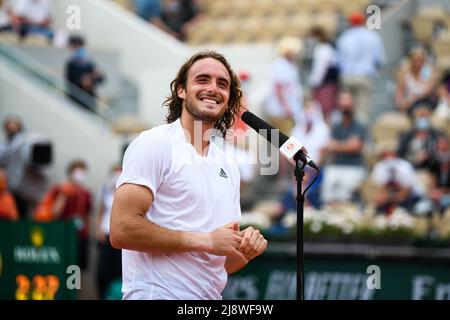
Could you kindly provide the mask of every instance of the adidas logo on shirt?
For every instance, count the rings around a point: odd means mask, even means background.
[[[228,178],[228,177],[224,170],[221,168],[219,175],[220,176],[224,178]]]

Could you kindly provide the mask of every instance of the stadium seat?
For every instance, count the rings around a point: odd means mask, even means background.
[[[438,69],[442,70],[450,68],[450,38],[446,38],[442,37],[443,38],[435,39],[431,45],[437,61],[436,62]]]
[[[435,23],[436,22],[428,17],[417,16],[417,15],[413,17],[412,17],[409,22],[415,38],[418,41],[425,44],[429,44],[432,43]]]

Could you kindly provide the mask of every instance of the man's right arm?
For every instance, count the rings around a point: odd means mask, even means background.
[[[146,187],[134,184],[123,184],[117,190],[114,199],[111,217],[110,228],[110,240],[113,247],[117,248],[156,253],[170,253],[194,251],[200,251],[222,256],[235,255],[243,255],[238,251],[242,238],[240,232],[235,229],[234,222],[219,228],[209,233],[178,231],[168,229],[158,225],[150,221],[146,218],[146,213],[153,203],[154,197],[152,192]]]

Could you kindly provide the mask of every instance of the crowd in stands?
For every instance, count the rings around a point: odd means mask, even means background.
[[[54,33],[51,27],[52,18],[51,15],[51,0],[2,0],[0,3],[0,32],[8,31],[17,33],[20,40],[24,40],[29,34],[38,34],[46,37],[49,43],[51,43],[53,39]]]
[[[51,147],[43,148],[42,142],[35,139],[33,134],[26,131],[20,118],[16,116],[9,116],[4,121],[4,131],[6,139],[0,142],[0,220],[11,221],[26,220],[45,223],[56,221],[73,221],[77,234],[78,265],[83,272],[89,265],[89,242],[95,237],[91,234],[91,230],[95,230],[95,236],[98,246],[98,257],[96,274],[98,291],[101,298],[105,298],[112,282],[121,277],[121,257],[120,250],[113,249],[109,241],[109,220],[115,189],[115,183],[122,168],[117,164],[113,167],[102,188],[97,219],[93,220],[93,194],[86,185],[88,174],[88,165],[84,160],[76,159],[67,164],[67,180],[50,185],[50,177],[47,169],[51,168]],[[95,228],[90,227],[94,221]]]
[[[307,196],[307,205],[319,209],[336,205],[355,204],[362,210],[369,205],[375,214],[382,214],[388,217],[398,208],[402,208],[413,216],[430,217],[437,213],[443,214],[450,207],[449,132],[448,128],[449,102],[449,71],[439,70],[434,66],[433,53],[419,43],[412,44],[407,55],[396,68],[396,87],[391,109],[384,114],[377,112],[373,97],[373,92],[378,73],[385,63],[385,45],[378,34],[365,26],[365,16],[359,12],[348,15],[348,28],[334,39],[329,39],[324,29],[315,25],[309,34],[309,42],[292,38],[279,41],[279,56],[273,61],[272,78],[272,90],[265,104],[266,119],[274,126],[304,142],[312,157],[321,167],[320,177]],[[288,211],[296,211],[294,177],[291,171],[288,175],[290,184],[279,197],[279,206],[275,206],[276,215],[284,216]],[[313,43],[311,70],[302,67],[302,43]],[[307,186],[316,174],[313,170],[307,169],[303,188]],[[366,186],[372,187],[373,193],[370,198],[362,192]],[[278,180],[286,179],[286,174],[280,172]]]
[[[319,179],[307,195],[306,205],[319,209],[323,207],[355,202],[361,207],[372,205],[376,214],[390,216],[399,206],[412,215],[430,216],[434,213],[444,214],[450,207],[450,73],[434,67],[433,54],[425,46],[417,45],[411,47],[407,56],[397,67],[395,96],[388,117],[380,116],[375,118],[373,93],[377,75],[385,63],[385,45],[377,33],[365,27],[365,15],[353,12],[348,18],[349,27],[334,39],[321,26],[314,26],[308,35],[313,45],[311,70],[303,69],[301,64],[305,41],[294,37],[284,37],[278,44],[277,56],[273,62],[271,72],[271,89],[265,102],[264,116],[273,126],[303,142],[311,157],[321,168]],[[88,264],[88,243],[94,236],[89,234],[93,211],[93,195],[85,185],[88,167],[82,159],[67,164],[67,180],[49,187],[46,165],[31,162],[25,150],[31,138],[18,117],[9,117],[4,120],[5,141],[0,142],[0,219],[15,221],[22,219],[32,219],[36,221],[74,220],[78,234],[79,263],[83,270]],[[99,245],[98,278],[99,293],[103,298],[111,281],[120,276],[120,252],[112,248],[109,242],[109,216],[120,166],[114,165],[100,193],[99,212],[95,221],[95,239]],[[187,32],[201,16],[198,2],[193,0],[134,0],[136,13],[143,19],[181,40],[185,39]],[[30,33],[42,34],[51,41],[53,34],[51,27],[50,0],[0,1],[0,31],[16,32],[22,40]],[[80,99],[73,86],[68,86],[69,97],[81,105],[91,110],[96,108],[96,87],[105,78],[87,56],[83,37],[73,36],[69,42],[73,53],[65,68],[68,81],[89,94],[87,99]],[[279,197],[278,218],[295,208],[295,188],[290,165],[281,158],[278,180],[289,180]],[[242,176],[246,185],[257,181],[252,168],[242,165]],[[366,184],[374,186],[375,190],[372,204],[364,197],[363,189]],[[312,181],[317,172],[307,167],[304,188]],[[243,85],[248,79],[248,74],[240,74]],[[383,122],[387,118],[395,120]]]
[[[78,105],[90,111],[98,112],[97,93],[97,87],[103,82],[105,77],[95,65],[92,59],[88,54],[86,47],[86,40],[83,36],[76,34],[70,36],[62,32],[60,39],[54,41],[55,31],[52,27],[52,17],[51,12],[52,0],[20,0],[16,1],[6,0],[0,2],[0,32],[7,32],[17,34],[19,41],[24,42],[29,35],[44,36],[48,41],[49,45],[62,46],[66,46],[72,51],[72,55],[66,63],[64,76],[67,80],[67,96]]]
[[[201,17],[200,12],[200,7],[198,1],[194,0],[133,0],[134,9],[141,18],[169,34],[177,39],[184,41],[190,29],[191,29],[195,26],[195,22]]]

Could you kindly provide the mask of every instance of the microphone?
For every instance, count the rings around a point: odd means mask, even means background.
[[[242,121],[246,123],[250,127],[255,130],[258,134],[262,135],[266,140],[276,147],[280,148],[280,153],[287,158],[292,165],[296,166],[296,160],[300,160],[304,163],[317,170],[319,170],[318,166],[314,162],[313,160],[308,160],[306,155],[302,149],[304,145],[298,141],[295,137],[288,137],[277,129],[279,133],[278,141],[272,141],[272,130],[276,130],[272,126],[254,114],[246,110],[241,116]],[[259,130],[264,130],[267,132],[267,136],[266,136]]]

